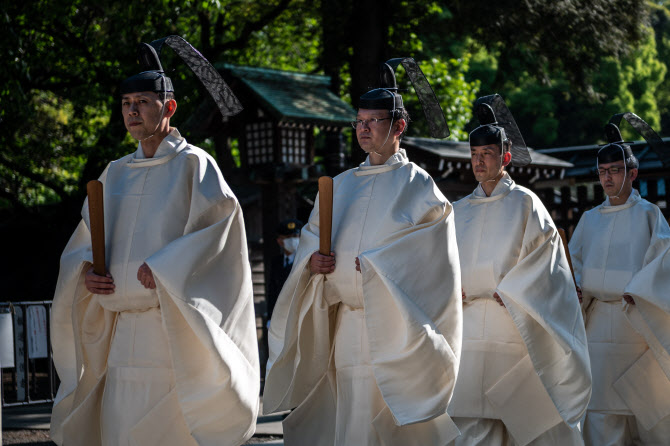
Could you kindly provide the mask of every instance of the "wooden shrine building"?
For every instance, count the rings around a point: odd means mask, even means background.
[[[552,216],[557,223],[565,227],[570,235],[584,212],[602,203],[605,198],[596,170],[596,157],[598,150],[603,146],[595,145],[585,145],[544,149],[538,150],[543,154],[571,163],[573,167],[566,169],[565,174],[559,181],[549,182],[543,186],[547,187],[542,193],[541,198],[554,197],[555,205],[552,212]],[[633,153],[638,159],[640,163],[638,177],[633,184],[643,198],[659,206],[665,217],[670,220],[670,169],[663,166],[657,155],[645,141],[638,141],[630,143]],[[670,138],[662,138],[666,144],[670,144]]]
[[[406,137],[400,145],[407,149],[409,158],[427,171],[434,179],[440,189],[451,202],[455,201],[471,193],[477,185],[472,171],[469,141],[456,141],[417,137]],[[565,176],[567,170],[573,167],[572,163],[529,149],[533,162],[527,166],[521,167],[509,166],[507,169],[515,182],[535,190],[544,182],[559,180]]]

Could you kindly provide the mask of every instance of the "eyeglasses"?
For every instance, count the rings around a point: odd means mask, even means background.
[[[614,166],[616,167],[603,168],[599,168],[597,172],[599,176],[603,176],[607,174],[608,173],[611,175],[615,175],[619,173],[624,171],[624,167],[618,167]]]
[[[375,124],[381,121],[392,119],[391,117],[387,117],[385,118],[373,118],[362,120],[355,120],[351,122],[352,127],[355,129],[359,127],[364,125],[369,127],[371,124]]]

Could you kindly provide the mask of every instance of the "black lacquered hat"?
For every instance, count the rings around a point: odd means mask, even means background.
[[[622,119],[626,120],[645,140],[657,155],[662,163],[664,167],[670,167],[670,149],[667,145],[651,127],[643,119],[631,112],[624,112],[612,116],[605,127],[605,131],[607,142],[598,152],[597,157],[597,164],[608,163],[627,159],[634,155],[629,143],[624,142],[619,129]]]
[[[476,100],[474,106],[474,113],[481,125],[470,133],[470,146],[479,146],[493,144],[498,144],[502,149],[504,142],[509,141],[511,145],[510,151],[512,155],[511,165],[516,166],[524,166],[531,163],[531,159],[530,154],[516,123],[512,115],[501,96],[496,94],[481,97]]]
[[[403,66],[413,86],[421,104],[426,118],[431,136],[435,138],[446,138],[450,134],[447,123],[440,105],[427,79],[414,59],[409,57],[391,59],[380,65],[380,87],[372,89],[361,96],[359,102],[359,109],[380,109],[389,110],[394,119],[399,118],[399,113],[404,107],[402,97],[398,92],[398,87],[396,83],[395,72],[399,65]]]
[[[121,94],[144,91],[152,91],[157,93],[174,91],[170,78],[166,76],[160,60],[161,50],[165,44],[178,54],[209,92],[217,105],[223,116],[231,116],[240,112],[244,108],[218,72],[201,53],[180,36],[173,35],[151,42],[151,44],[141,43],[138,48],[138,58],[141,68],[140,73],[130,77],[123,81],[120,88]]]

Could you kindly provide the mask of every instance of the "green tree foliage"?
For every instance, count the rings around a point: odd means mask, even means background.
[[[477,79],[466,79],[468,73],[471,53],[461,47],[452,45],[445,51],[437,51],[443,44],[433,47],[435,37],[440,35],[435,27],[440,19],[448,16],[448,12],[437,2],[416,2],[400,1],[394,10],[398,12],[389,28],[389,47],[395,51],[394,57],[410,55],[416,59],[430,83],[441,105],[451,132],[450,139],[458,140],[467,139],[466,125],[472,117],[472,104],[476,98],[480,83]],[[424,136],[428,134],[427,126],[417,98],[414,94],[407,94],[404,101],[415,121],[409,128],[409,135]],[[403,71],[399,70],[399,86],[409,85],[409,81],[403,78]]]
[[[658,60],[665,62],[670,61],[670,0],[661,0],[663,1],[651,2],[651,22],[654,32],[654,36],[658,53]],[[656,99],[661,119],[661,124],[660,131],[666,135],[670,134],[670,76],[666,76],[658,87]]]
[[[471,126],[471,105],[477,95],[499,92],[505,97],[531,146],[597,142],[608,116],[623,109],[635,111],[650,123],[670,129],[670,84],[663,61],[670,60],[670,24],[667,0],[648,2],[644,0],[502,0],[494,3],[486,0],[314,0],[129,0],[125,2],[70,0],[5,1],[0,11],[0,228],[4,250],[20,255],[1,268],[6,283],[16,284],[16,296],[46,297],[57,274],[58,255],[77,220],[86,181],[97,177],[107,163],[137,147],[123,127],[117,91],[120,81],[137,70],[136,44],[173,34],[182,35],[212,61],[325,74],[333,79],[333,90],[356,106],[360,95],[377,84],[378,63],[394,57],[411,56],[420,63],[442,105],[454,138],[465,139]],[[167,49],[162,55],[177,92],[179,111],[173,121],[191,141],[207,149],[212,143],[188,132],[190,119],[207,96],[188,69]],[[410,126],[411,135],[425,135],[425,123],[414,95],[404,95],[414,121]],[[220,164],[232,164],[235,154],[216,153]],[[399,86],[411,89],[403,71],[399,70]],[[31,237],[14,237],[19,229]],[[363,151],[352,151],[353,162]],[[36,281],[35,270],[45,272]],[[640,26],[649,23],[654,33]]]
[[[0,199],[16,208],[51,202],[80,204],[84,182],[99,175],[107,162],[135,148],[123,127],[116,92],[121,80],[136,70],[135,44],[171,34],[183,35],[211,60],[327,74],[333,79],[334,91],[341,93],[355,106],[361,93],[377,84],[378,63],[391,57],[414,56],[428,76],[442,105],[455,138],[465,138],[472,102],[478,93],[501,92],[530,127],[529,138],[538,145],[553,144],[562,134],[566,103],[576,110],[600,97],[614,105],[630,104],[652,115],[669,108],[667,96],[654,104],[652,85],[665,86],[664,70],[649,61],[667,54],[666,23],[666,6],[661,2],[652,17],[659,57],[648,39],[632,53],[629,48],[644,35],[639,25],[646,17],[644,0],[564,0],[556,3],[542,0],[506,0],[493,4],[483,0],[414,1],[404,0],[344,0],[336,2],[299,0],[191,0],[127,1],[44,0],[33,2],[4,2],[0,22],[0,125]],[[175,123],[181,127],[206,95],[190,73],[165,50],[165,64],[176,86],[180,109]],[[415,121],[409,130],[421,133],[423,129],[417,104],[407,95]],[[611,75],[602,73],[608,66],[614,70]],[[602,127],[602,109],[597,122]]]
[[[561,73],[572,85],[588,95],[591,91],[589,77],[601,56],[620,57],[629,51],[631,43],[638,41],[641,36],[640,24],[646,19],[646,0],[570,0],[556,1],[534,0],[505,0],[493,3],[485,0],[453,0],[445,2],[451,14],[446,19],[449,31],[455,35],[471,37],[490,51],[498,53],[498,65],[492,88],[499,89],[507,79],[513,79],[521,72],[527,72],[543,82],[550,82],[557,73]]]
[[[453,58],[446,60],[435,58],[423,61],[420,66],[429,81],[438,100],[441,105],[451,132],[450,139],[457,140],[467,139],[468,135],[465,129],[472,116],[472,104],[476,98],[476,94],[479,88],[479,81],[475,80],[469,81],[465,79],[469,65],[469,60],[467,55],[458,59]],[[413,121],[408,130],[408,136],[428,136],[428,130],[427,124],[417,97],[413,94],[403,94],[404,103]],[[398,81],[400,86],[411,85],[409,80],[405,77],[403,71],[399,68]]]
[[[342,74],[342,66],[348,67],[351,82],[346,84],[353,105],[357,106],[357,96],[375,84],[378,61],[394,57],[409,55],[420,61],[424,70],[436,74],[429,66],[434,60],[436,67],[447,65],[449,70],[439,70],[437,77],[450,80],[438,94],[455,137],[462,138],[473,125],[463,125],[471,119],[471,99],[473,95],[501,93],[512,107],[532,145],[541,147],[557,142],[559,133],[564,136],[562,124],[566,111],[580,113],[578,105],[586,104],[588,109],[601,108],[597,115],[576,123],[590,126],[587,132],[569,131],[574,140],[581,144],[593,141],[594,135],[603,126],[602,105],[622,93],[622,89],[604,93],[598,84],[602,64],[609,60],[621,69],[640,55],[636,49],[645,34],[641,25],[648,19],[646,0],[567,0],[556,2],[541,0],[509,0],[493,3],[483,0],[451,0],[439,2],[414,2],[393,0],[381,3],[373,0],[321,3],[331,21],[324,21],[324,54],[337,56],[336,61],[322,64],[326,73],[336,78]],[[618,85],[638,83],[640,70],[633,69],[636,74],[620,81]],[[465,75],[460,79],[461,70],[454,68],[453,61],[458,61]],[[422,130],[418,121],[413,127]]]
[[[314,40],[315,16],[310,2],[300,0],[248,1],[202,1],[180,2],[169,0],[154,2],[139,0],[123,3],[106,0],[98,2],[48,0],[39,2],[15,2],[6,6],[1,16],[0,41],[0,130],[0,141],[4,149],[0,159],[0,197],[17,207],[55,201],[80,203],[84,182],[98,176],[108,161],[132,150],[135,143],[125,135],[116,93],[119,82],[137,70],[136,47],[138,43],[173,34],[183,35],[208,57],[240,63],[308,70],[316,70],[318,39]],[[175,84],[180,106],[177,124],[197,106],[203,96],[193,75],[166,50],[166,67]]]
[[[592,94],[588,95],[579,90],[575,90],[563,73],[552,73],[553,81],[548,84],[539,83],[535,76],[527,72],[519,71],[520,76],[514,80],[507,80],[501,89],[514,113],[528,144],[536,148],[558,146],[591,144],[604,141],[603,128],[611,115],[626,111],[634,112],[643,118],[655,129],[661,129],[658,99],[664,97],[662,86],[667,70],[666,65],[660,61],[652,28],[647,30],[640,43],[627,54],[618,59],[613,57],[600,57],[588,79]],[[641,138],[633,130],[624,126],[622,130],[624,137],[631,139]],[[492,79],[492,73],[487,73],[483,78]],[[515,67],[516,61],[510,60],[508,64]]]

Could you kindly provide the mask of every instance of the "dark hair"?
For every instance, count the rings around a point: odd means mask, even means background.
[[[633,155],[631,155],[625,160],[625,164],[628,170],[629,169],[638,169],[639,167],[639,162],[637,158]]]
[[[635,169],[639,168],[639,161],[634,155],[629,144],[625,144],[618,142],[620,143],[610,143],[600,148],[597,154],[597,162],[600,164],[609,163],[619,161],[624,161],[627,169]]]
[[[401,108],[396,110],[396,113],[391,114],[394,119],[395,123],[396,122],[401,119],[403,119],[404,120],[406,124],[404,129],[399,138],[401,140],[405,135],[407,131],[409,125],[410,119],[409,114],[405,108]]]
[[[174,92],[166,91],[168,92],[157,92],[158,98],[163,102],[169,101],[170,100],[174,100],[175,98]]]
[[[502,143],[502,149],[500,143],[494,144],[498,147],[501,154],[501,160],[505,153],[507,153],[511,151],[512,142],[509,138],[505,139]],[[503,163],[502,168],[504,169],[507,167]]]
[[[512,142],[508,139],[507,139],[502,142],[502,148],[500,142],[493,144],[494,145],[498,148],[502,156],[506,153],[511,151]]]
[[[503,141],[502,146],[503,146],[501,150],[501,144],[499,143],[495,144],[496,148],[497,146],[500,152],[501,160],[505,153],[506,153],[510,152],[512,143],[509,139]],[[503,164],[501,169],[505,169],[507,166]]]

